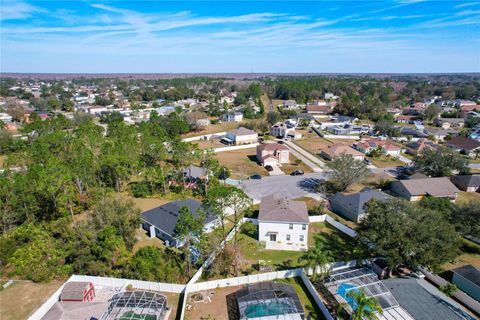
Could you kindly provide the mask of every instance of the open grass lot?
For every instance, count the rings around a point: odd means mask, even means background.
[[[199,131],[192,132],[182,135],[182,138],[186,138],[191,137],[198,136],[215,133],[219,132],[223,132],[232,130],[240,126],[238,123],[227,122],[224,122],[213,125],[213,124],[208,126],[204,129]]]
[[[462,239],[461,254],[452,262],[447,263],[442,266],[442,270],[449,270],[469,264],[470,264],[480,269],[480,245],[477,244],[471,241],[466,239]]]
[[[329,141],[323,138],[322,138],[315,133],[309,133],[300,139],[294,141],[294,144],[295,143],[304,149],[313,154],[318,156],[320,153],[322,149],[324,149],[333,144]]]
[[[34,283],[30,281],[16,281],[11,286],[1,291],[0,292],[0,319],[11,320],[15,320],[26,319],[48,299],[63,283],[63,281],[52,281],[48,283]]]
[[[284,100],[278,99],[272,99],[272,102],[274,109],[280,106],[283,106]]]
[[[270,266],[274,270],[280,270],[302,266],[299,259],[303,252],[296,251],[268,250],[264,248],[264,245],[257,241],[257,240],[242,233],[239,236],[241,263],[242,261],[242,272],[247,273],[258,272],[255,268],[261,259],[264,264]],[[351,238],[326,223],[319,222],[309,224],[309,232],[308,245],[311,246],[314,244],[314,234],[322,234],[326,250],[330,251],[335,260],[341,260],[349,256],[351,249]]]
[[[297,159],[294,155],[290,154],[290,163],[288,164],[282,164],[280,168],[285,174],[289,174],[296,170],[301,170],[307,173],[313,172],[309,166],[302,162],[300,164],[296,164],[295,162]]]
[[[216,154],[215,157],[221,165],[226,166],[231,172],[232,178],[237,179],[244,179],[254,174],[259,174],[263,176],[268,176],[268,171],[263,167],[257,163],[256,156],[256,148],[250,148],[246,149],[231,151],[221,152]]]
[[[379,157],[372,157],[368,156],[367,159],[371,160],[373,165],[380,168],[397,167],[406,165],[405,164],[405,163],[399,160],[392,157],[388,157],[384,155],[383,155]]]
[[[470,192],[464,192],[462,191],[458,193],[458,196],[456,200],[456,203],[459,204],[472,201],[476,201],[480,203],[480,193]]]
[[[213,139],[211,140],[204,140],[191,142],[194,144],[197,144],[200,150],[201,149],[214,149],[228,146],[220,142],[221,141],[217,139]]]
[[[392,181],[396,180],[395,178],[387,174],[383,173],[374,173],[376,174],[372,174],[364,179],[359,183],[354,184],[349,187],[346,192],[349,193],[353,193],[358,192],[364,188],[366,187],[373,188],[378,188],[381,186],[378,184],[382,183],[382,184],[387,181]]]
[[[265,114],[269,114],[268,113],[270,110],[270,100],[267,94],[263,94],[261,97],[261,100],[264,106]]]

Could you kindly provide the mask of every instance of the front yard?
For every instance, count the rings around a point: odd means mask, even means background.
[[[384,155],[379,156],[381,157],[375,157],[367,156],[367,158],[371,161],[374,166],[381,168],[396,167],[403,166],[406,164],[405,163],[393,157],[389,157]]]
[[[239,123],[231,122],[223,122],[221,123],[213,124],[206,126],[203,130],[190,132],[186,134],[182,135],[182,138],[185,138],[198,136],[215,133],[220,132],[226,132],[234,129],[240,126],[240,124]]]
[[[259,174],[263,176],[268,176],[268,171],[264,167],[257,163],[256,156],[256,148],[248,148],[239,150],[222,152],[215,154],[215,158],[219,161],[220,164],[226,167],[230,170],[232,178],[237,179],[245,179],[254,174]]]

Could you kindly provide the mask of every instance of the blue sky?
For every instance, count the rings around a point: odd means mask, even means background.
[[[424,1],[420,0],[370,1],[274,1],[220,1],[216,2],[188,1],[18,1],[2,0],[0,15],[0,72],[78,72],[82,73],[117,72],[342,72],[480,72],[480,1]]]

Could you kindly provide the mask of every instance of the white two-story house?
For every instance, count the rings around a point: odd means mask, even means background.
[[[242,127],[237,128],[231,131],[227,132],[226,136],[221,139],[226,143],[232,145],[240,145],[257,143],[258,141],[258,135],[256,132],[249,129]]]
[[[305,202],[291,200],[273,195],[263,197],[260,206],[258,220],[258,237],[260,242],[265,242],[267,249],[286,250],[307,250],[308,246],[308,226],[309,220],[307,207]]]

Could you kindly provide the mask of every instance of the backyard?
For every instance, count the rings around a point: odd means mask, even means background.
[[[451,262],[442,265],[441,270],[449,270],[469,264],[470,264],[480,269],[480,245],[477,244],[471,241],[466,239],[462,239],[461,249],[461,254],[457,257]]]
[[[219,161],[220,164],[226,167],[230,170],[232,178],[237,179],[245,179],[252,175],[257,174],[264,176],[268,176],[268,171],[263,167],[257,163],[256,156],[256,148],[247,148],[249,149],[244,149],[232,151],[222,152],[215,154],[215,158]]]
[[[214,124],[209,125],[205,128],[203,130],[190,132],[186,134],[182,135],[182,138],[186,138],[191,137],[198,136],[215,133],[220,132],[224,132],[232,130],[240,126],[238,125],[240,124],[233,122],[224,122],[220,123]]]

